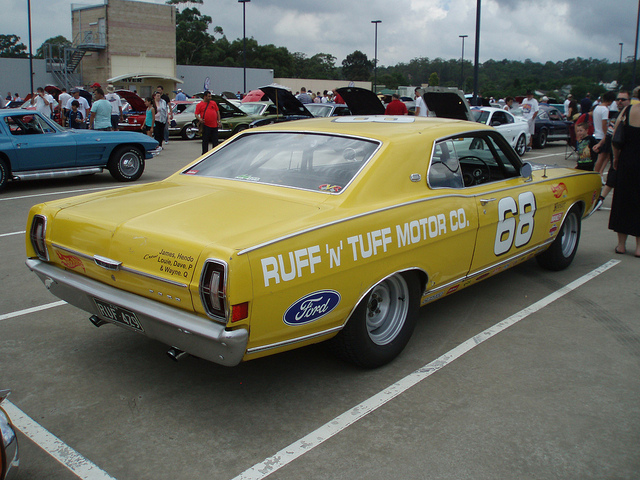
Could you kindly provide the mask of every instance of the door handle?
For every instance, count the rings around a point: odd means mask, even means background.
[[[488,199],[480,199],[480,202],[482,206],[484,206],[488,203],[491,202],[496,201],[496,198],[490,198]]]

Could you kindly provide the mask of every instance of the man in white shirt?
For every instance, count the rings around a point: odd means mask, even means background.
[[[35,105],[35,109],[40,113],[47,118],[51,118],[52,110],[52,105],[49,99],[50,95],[45,94],[43,87],[38,87],[36,93],[32,97],[30,103],[31,105]]]
[[[65,107],[66,111],[71,111],[72,107],[71,103],[75,100],[79,101],[80,107],[79,109],[83,115],[84,120],[85,119],[89,118],[90,114],[90,107],[87,100],[84,97],[80,96],[79,89],[73,87],[70,92],[72,96],[68,101]]]
[[[421,88],[416,88],[414,92],[415,94],[415,116],[426,117],[429,115],[428,108],[421,93]]]
[[[616,98],[616,93],[608,91],[601,96],[601,102],[594,108],[593,113],[594,137],[598,142],[592,149],[598,153],[598,157],[594,167],[594,171],[598,172],[602,175],[608,162],[611,151],[607,146],[605,139],[607,130],[610,106]]]
[[[67,91],[66,88],[62,88],[60,93],[58,97],[60,114],[61,114],[61,122],[63,126],[66,126],[66,120],[68,113],[66,110],[66,106],[69,101],[72,97]]]
[[[119,122],[123,119],[122,108],[122,102],[120,97],[115,93],[115,89],[113,85],[109,84],[107,87],[107,93],[104,98],[110,103],[112,109],[111,114],[111,121],[112,131],[118,131],[118,126]]]
[[[531,90],[527,90],[526,94],[526,98],[521,102],[521,106],[523,113],[523,118],[528,121],[529,131],[531,135],[527,149],[527,150],[531,150],[532,142],[535,132],[535,118],[537,117],[539,110],[539,106],[537,100],[533,98],[533,93]]]
[[[565,101],[564,102],[564,114],[565,116],[568,114],[569,110],[569,105],[573,97],[572,98],[572,94],[568,94],[568,95]]]

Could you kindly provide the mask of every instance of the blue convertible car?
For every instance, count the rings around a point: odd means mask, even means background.
[[[9,180],[19,180],[51,178],[98,173],[107,168],[112,176],[120,181],[135,181],[143,174],[146,159],[152,158],[157,152],[158,143],[152,138],[138,132],[118,132],[68,129],[61,127],[36,111],[19,110],[0,110],[0,191],[4,188]]]

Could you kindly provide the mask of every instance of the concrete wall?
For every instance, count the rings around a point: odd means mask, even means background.
[[[187,94],[191,94],[204,91],[208,80],[208,89],[214,93],[218,94],[224,91],[229,91],[235,93],[243,90],[244,79],[243,68],[227,67],[190,66],[178,65],[177,70],[177,77],[185,83],[177,85]],[[273,70],[267,69],[263,69],[247,68],[247,91],[249,91],[274,82],[273,74]]]
[[[29,92],[30,87],[29,68],[29,60],[17,58],[0,58],[0,72],[3,72],[0,76],[0,94],[4,99],[7,95],[7,91],[11,91],[12,96],[17,91],[23,99]],[[46,65],[44,60],[33,59],[33,83],[34,89],[50,84],[55,84],[56,82],[51,74],[46,73]]]

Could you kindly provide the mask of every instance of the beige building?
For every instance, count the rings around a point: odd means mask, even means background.
[[[112,84],[119,88],[136,91],[142,97],[148,96],[160,84],[168,92],[175,90],[182,81],[176,77],[176,10],[174,6],[129,0],[103,0],[102,4],[86,5],[72,4],[72,32],[75,46],[84,53],[78,68],[81,72],[84,83],[90,85],[96,82],[102,85]]]

